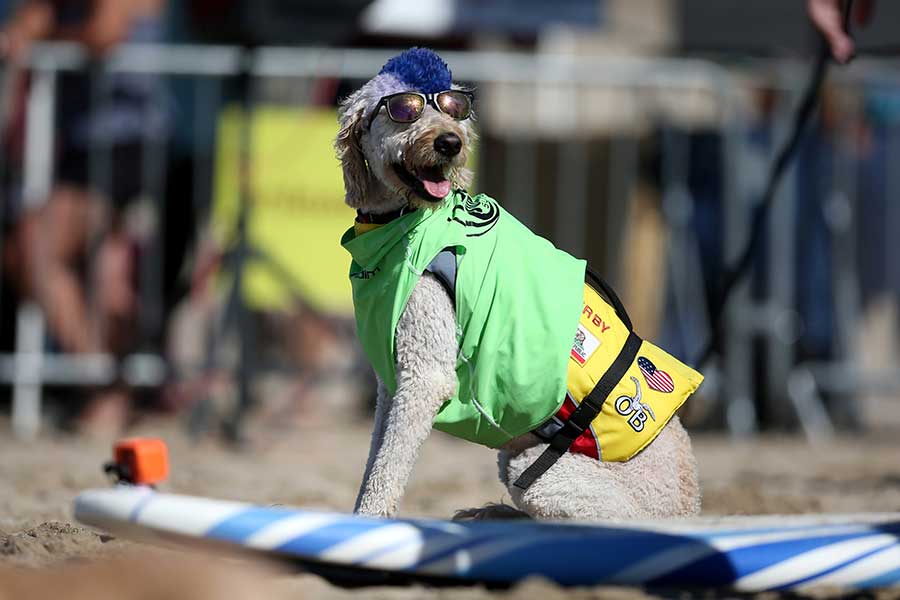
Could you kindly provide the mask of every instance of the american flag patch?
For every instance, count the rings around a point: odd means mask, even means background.
[[[674,382],[669,374],[659,369],[648,359],[644,357],[639,357],[637,363],[649,387],[654,390],[664,393],[671,393],[674,389]]]

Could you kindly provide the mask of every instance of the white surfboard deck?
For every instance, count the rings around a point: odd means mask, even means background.
[[[121,486],[83,492],[75,502],[75,517],[81,522],[122,536],[149,541],[189,542],[212,548],[229,547],[263,553],[346,585],[401,584],[417,581],[434,584],[507,586],[530,576],[542,576],[566,586],[613,585],[639,585],[670,588],[727,588],[748,592],[830,586],[864,589],[900,586],[900,513],[706,518],[686,520],[591,524],[520,521],[455,522],[426,519],[379,519],[345,514],[158,493],[148,488]]]

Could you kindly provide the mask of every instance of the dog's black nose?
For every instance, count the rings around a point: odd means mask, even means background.
[[[455,133],[442,133],[434,139],[434,147],[437,152],[445,156],[450,157],[457,155],[461,151],[462,143],[461,139]]]

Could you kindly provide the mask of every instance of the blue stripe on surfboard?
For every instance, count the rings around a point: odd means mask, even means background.
[[[859,582],[854,583],[854,587],[860,589],[886,587],[900,584],[900,567],[892,570]]]
[[[872,535],[873,531],[869,530],[864,532],[790,540],[767,543],[725,551],[701,559],[683,567],[651,580],[648,584],[661,586],[690,584],[714,586],[728,585],[739,579],[799,555],[834,543],[851,540]]]
[[[395,522],[389,521],[358,520],[354,518],[348,518],[304,533],[277,546],[274,550],[295,555],[314,557],[337,544],[347,542],[353,537],[393,524]]]
[[[205,536],[244,544],[248,537],[271,524],[295,515],[298,511],[268,507],[260,507],[256,508],[249,508],[220,522],[207,531]]]
[[[141,513],[147,506],[154,497],[155,493],[150,492],[140,499],[134,506],[129,515],[128,520],[132,522],[137,522],[139,518]]]
[[[801,579],[796,580],[774,589],[787,589],[827,575],[840,569],[896,546],[900,543],[900,539],[897,539],[864,554],[849,560],[839,565],[824,570],[814,575]],[[870,526],[870,535],[891,534],[896,536],[900,535],[900,522],[890,522],[886,523],[877,523]]]
[[[609,582],[613,576],[630,565],[658,554],[675,549],[690,551],[698,546],[707,547],[703,543],[688,538],[648,536],[640,540],[623,540],[615,545],[611,551],[607,541],[590,541],[573,547],[569,541],[557,540],[547,544],[541,544],[540,552],[535,552],[535,547],[522,547],[488,560],[480,561],[469,571],[473,578],[482,577],[519,578],[526,574],[542,575],[564,585],[572,585]],[[521,565],[531,563],[529,573],[523,573]],[[585,581],[585,573],[590,573],[590,582]]]
[[[592,532],[596,533],[598,528],[560,524],[552,526],[534,523],[486,522],[480,521],[476,523],[458,524],[463,532],[451,534],[443,530],[444,537],[439,542],[423,548],[422,554],[414,568],[428,567],[429,573],[432,566],[460,552],[483,552],[486,546],[504,546],[501,550],[484,560],[492,560],[497,557],[506,555],[519,548],[528,547],[532,556],[534,546],[538,545],[542,547],[550,540],[564,539],[567,543],[579,540]],[[456,572],[460,574],[469,573],[469,568]],[[522,542],[509,544],[510,540]]]
[[[897,546],[896,542],[889,542],[872,550],[850,559],[832,567],[828,568],[809,576],[786,583],[780,586],[771,588],[777,590],[785,590],[811,581],[827,575],[859,561],[870,557],[892,547]]]
[[[455,544],[442,547],[436,552],[433,550],[429,551],[428,547],[423,548],[423,555],[415,565],[416,569],[422,568],[462,551],[469,551],[481,545],[499,540],[504,538],[494,535],[484,535],[480,536],[469,536],[462,538]]]
[[[449,557],[458,552],[469,552],[475,554],[470,567],[459,573],[471,578],[498,581],[513,581],[528,575],[542,575],[563,584],[585,583],[585,573],[591,573],[591,582],[601,582],[630,564],[656,553],[678,547],[707,546],[703,543],[683,536],[617,529],[605,529],[602,536],[592,536],[549,533],[524,540],[522,544],[500,549],[495,553],[480,559],[477,555],[481,551],[491,551],[491,544],[496,543],[502,546],[507,536],[480,536],[425,558],[417,564],[417,568]]]
[[[871,525],[867,523],[830,523],[824,524],[789,525],[776,527],[750,528],[727,530],[706,529],[688,530],[681,532],[673,531],[672,534],[680,534],[708,541],[733,537],[754,536],[773,534],[791,534],[802,535],[814,531],[820,531],[823,535],[832,529],[840,529],[845,530],[849,527],[857,527],[862,531]]]
[[[427,522],[403,521],[417,528],[422,536],[421,540],[408,540],[404,543],[393,546],[384,552],[399,550],[406,543],[422,543],[421,556],[409,569],[415,570],[443,559],[459,551],[468,550],[488,542],[513,538],[543,538],[549,533],[531,524],[524,524],[511,528],[508,523],[495,523],[479,522],[477,526],[471,528],[468,523],[453,523],[452,528]],[[373,560],[382,552],[367,556],[365,560]]]
[[[407,546],[414,544],[421,544],[425,547],[436,539],[446,539],[452,535],[445,531],[439,530],[429,527],[421,527],[413,523],[412,525],[417,527],[421,537],[412,539],[408,538],[399,540],[395,543],[376,549],[353,562],[357,565],[362,565],[390,553],[395,552]],[[408,567],[401,570],[408,570],[413,567]]]
[[[841,534],[846,533],[853,533],[848,528],[857,528],[859,534],[876,530],[889,532],[900,531],[900,521],[849,522],[795,525],[773,526],[761,528],[749,528],[724,530],[712,529],[702,529],[698,528],[691,530],[669,532],[675,535],[681,534],[701,540],[712,541],[734,537],[767,535],[768,534],[794,534],[802,536],[810,532],[818,532],[822,535],[828,535],[829,530],[843,530]]]

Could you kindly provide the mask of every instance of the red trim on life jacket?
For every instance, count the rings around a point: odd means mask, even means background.
[[[592,427],[588,427],[572,444],[569,448],[569,452],[583,454],[600,461],[599,446]],[[564,423],[578,406],[573,399],[567,394],[565,400],[555,416]]]

